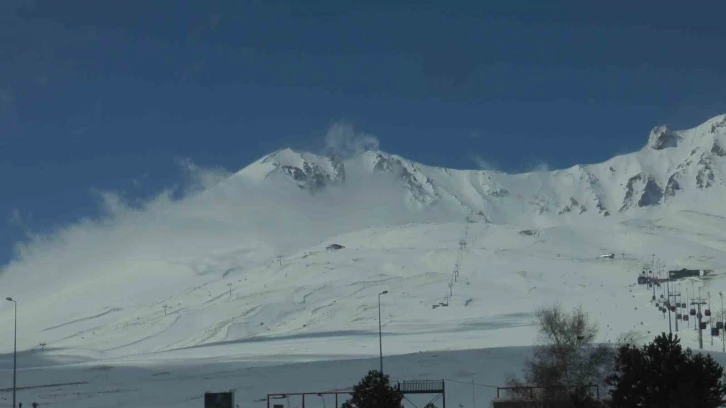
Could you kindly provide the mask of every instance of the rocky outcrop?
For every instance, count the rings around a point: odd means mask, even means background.
[[[562,215],[568,213],[575,212],[578,214],[582,214],[587,211],[586,207],[578,202],[574,197],[570,197],[570,202],[558,211],[558,215]]]
[[[345,169],[342,161],[335,158],[330,158],[334,172],[329,172],[322,168],[317,164],[311,161],[305,160],[302,164],[302,168],[289,165],[280,165],[279,167],[282,172],[296,182],[299,187],[314,193],[324,188],[330,184],[339,184],[345,182]]]
[[[678,135],[672,131],[667,125],[661,125],[663,126],[658,126],[652,129],[649,136],[648,145],[651,149],[658,150],[677,146],[679,139]]]
[[[678,180],[679,173],[673,173],[669,178],[667,182],[666,187],[664,191],[664,198],[670,198],[674,197],[677,191],[681,190],[680,184]]]
[[[711,153],[719,157],[726,157],[726,151],[716,142],[714,142],[711,149]]]
[[[715,181],[715,176],[714,172],[712,168],[712,162],[710,158],[706,156],[702,156],[698,163],[698,168],[696,176],[696,186],[700,189],[711,187]]]
[[[374,159],[373,172],[390,172],[400,177],[414,200],[423,204],[430,204],[440,198],[432,181],[420,172],[416,172],[416,166],[412,164],[409,168],[406,163],[394,156],[385,156],[377,152]]]
[[[663,198],[663,189],[657,183],[652,176],[643,173],[639,173],[628,180],[622,206],[619,211],[624,211],[634,206],[641,207],[652,206],[660,204]]]

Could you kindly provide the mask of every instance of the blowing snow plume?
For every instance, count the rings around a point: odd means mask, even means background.
[[[193,167],[196,174],[192,179],[214,186],[176,199],[169,190],[140,205],[130,206],[121,195],[114,193],[101,194],[104,217],[96,220],[86,219],[47,235],[34,235],[26,242],[17,244],[15,259],[3,268],[0,277],[3,287],[17,296],[54,296],[61,302],[64,298],[86,295],[82,293],[66,293],[65,287],[89,287],[104,295],[104,302],[113,303],[114,298],[137,295],[139,281],[159,277],[171,283],[202,274],[224,274],[223,270],[208,269],[206,259],[221,257],[228,259],[228,264],[250,267],[313,245],[338,234],[377,225],[387,225],[435,219],[429,213],[410,211],[403,201],[397,181],[387,177],[372,175],[350,169],[345,185],[331,187],[313,196],[306,192],[275,181],[261,185],[249,182],[241,177],[232,176],[217,184],[219,169],[205,176],[204,170]],[[196,191],[189,187],[183,191]],[[72,285],[82,282],[87,285]]]
[[[379,139],[372,135],[356,131],[352,125],[344,122],[336,122],[331,125],[325,137],[325,146],[324,153],[331,155],[335,155],[346,158],[358,155],[366,151],[378,150],[380,146]]]

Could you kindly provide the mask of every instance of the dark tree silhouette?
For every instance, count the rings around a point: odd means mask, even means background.
[[[575,407],[585,406],[593,398],[591,386],[603,384],[606,377],[610,372],[614,355],[613,350],[605,345],[597,345],[593,343],[597,332],[597,327],[580,307],[571,313],[565,312],[558,304],[551,307],[539,309],[536,313],[541,341],[534,348],[534,355],[526,364],[523,379],[511,378],[508,385],[515,388],[511,396],[515,398],[531,400],[539,406],[545,406],[551,401],[571,400]],[[529,386],[538,387],[536,392],[530,391]]]
[[[401,402],[404,396],[401,391],[391,386],[389,381],[389,377],[376,370],[371,370],[358,384],[354,386],[351,399],[343,404],[341,408],[402,408]]]
[[[640,348],[630,345],[625,345],[620,348],[616,357],[614,374],[608,377],[607,382],[612,388],[610,392],[614,407],[623,408],[642,407],[693,408],[712,408],[719,407],[726,390],[724,382],[723,368],[709,355],[693,354],[689,348],[684,351],[677,336],[663,333],[651,343]]]

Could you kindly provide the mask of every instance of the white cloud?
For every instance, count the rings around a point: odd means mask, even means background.
[[[353,126],[344,122],[337,122],[331,125],[325,137],[325,147],[326,153],[332,154],[336,154],[343,157],[350,157],[361,154],[366,151],[374,150],[378,150],[380,145],[378,138],[369,134],[356,131]]]

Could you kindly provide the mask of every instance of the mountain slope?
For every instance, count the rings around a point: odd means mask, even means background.
[[[204,258],[204,273],[155,275],[149,268],[144,278],[122,284],[112,280],[115,290],[89,291],[89,285],[100,290],[100,281],[112,277],[99,271],[96,282],[79,280],[56,289],[53,296],[33,298],[33,292],[20,294],[23,321],[19,339],[26,349],[45,341],[49,358],[72,355],[112,362],[120,358],[184,359],[194,355],[242,355],[248,358],[289,354],[313,356],[329,352],[332,343],[337,344],[336,354],[355,356],[375,355],[377,322],[376,294],[388,289],[389,295],[384,298],[384,329],[390,338],[386,348],[388,354],[400,354],[416,350],[460,349],[531,344],[536,334],[532,321],[534,308],[557,301],[568,307],[581,305],[601,323],[601,341],[613,341],[622,333],[633,329],[645,336],[664,329],[664,321],[650,303],[651,290],[631,287],[642,266],[650,262],[650,253],[660,254],[669,266],[726,270],[726,241],[719,231],[726,226],[726,219],[690,212],[655,221],[622,223],[613,228],[561,226],[526,232],[517,227],[475,223],[421,224],[372,228],[340,235],[303,251],[251,265],[235,262],[233,254],[221,253]],[[715,293],[726,287],[718,275],[703,288]],[[0,327],[13,327],[10,307],[0,314]],[[179,272],[192,269],[199,260],[176,266]],[[602,253],[617,253],[617,261],[598,259]],[[695,341],[695,331],[683,334],[687,343]],[[337,251],[325,250],[333,242],[345,247]],[[0,346],[6,353],[13,345],[6,340]],[[461,239],[467,239],[468,246],[459,254]]]
[[[346,160],[335,157],[323,157],[285,149],[267,156],[238,172],[235,176],[257,181],[282,178],[290,180],[299,187],[314,192],[346,182],[346,169],[374,175],[387,174],[396,178],[411,205],[417,208],[439,206],[465,214],[475,214],[495,223],[553,223],[575,221],[583,217],[641,216],[660,208],[673,205],[683,209],[700,190],[715,190],[714,198],[726,193],[726,115],[719,115],[690,130],[675,131],[666,126],[658,126],[652,130],[646,146],[638,152],[615,157],[603,163],[577,166],[562,170],[512,174],[490,171],[453,170],[422,165],[391,154],[378,151],[370,151]]]
[[[625,331],[634,330],[646,337],[665,328],[663,317],[652,307],[650,290],[633,286],[637,275],[656,253],[671,268],[716,269],[713,279],[698,283],[704,292],[717,293],[726,288],[722,273],[726,268],[726,216],[720,202],[724,196],[724,115],[686,132],[656,127],[644,149],[601,163],[548,172],[518,174],[444,169],[421,165],[390,154],[372,151],[345,160],[283,150],[261,159],[208,190],[180,201],[162,201],[141,209],[126,209],[103,221],[83,223],[25,248],[20,258],[2,270],[0,286],[19,303],[19,340],[21,351],[48,344],[42,355],[53,359],[84,358],[108,362],[175,359],[234,355],[241,359],[294,356],[314,359],[321,355],[371,356],[376,354],[377,294],[387,289],[383,328],[390,338],[385,353],[532,344],[536,333],[531,321],[534,309],[557,300],[567,307],[581,305],[599,320],[602,341],[612,341]],[[11,351],[12,303],[0,305],[0,351]],[[600,254],[617,253],[617,260],[600,260]],[[682,335],[693,346],[695,332],[688,331]],[[345,247],[337,252],[325,249],[334,242]]]

